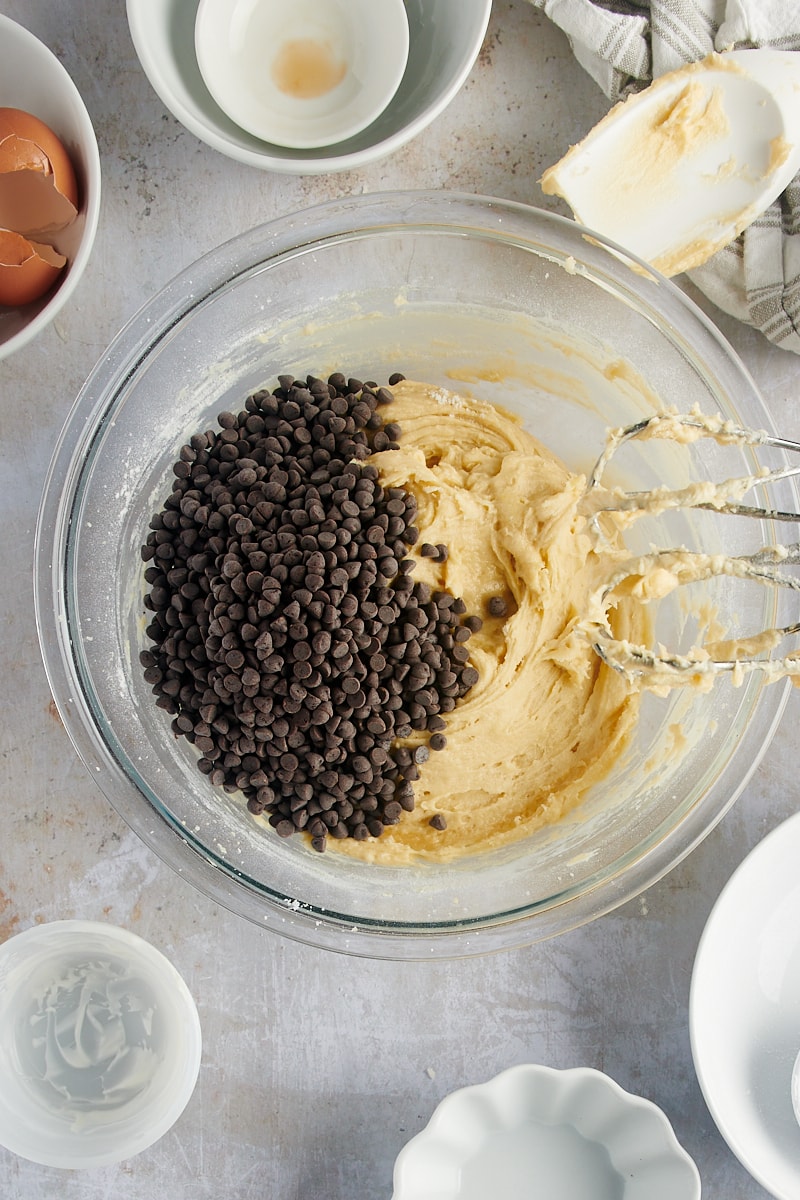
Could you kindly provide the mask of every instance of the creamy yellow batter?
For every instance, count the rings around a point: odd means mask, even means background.
[[[447,748],[430,754],[415,785],[416,808],[377,839],[335,841],[330,850],[369,860],[399,865],[419,858],[444,861],[506,845],[557,819],[580,803],[594,783],[610,773],[637,719],[639,696],[622,677],[603,665],[577,626],[589,597],[612,572],[617,551],[610,546],[598,554],[579,510],[585,479],[570,472],[510,415],[496,407],[417,383],[398,384],[390,417],[402,426],[401,448],[372,456],[385,486],[403,486],[417,497],[420,539],[411,555],[418,560],[414,577],[464,599],[468,612],[483,617],[484,625],[467,643],[480,680],[447,718]],[[618,636],[645,639],[643,606],[633,605],[628,619],[624,601],[612,617]],[[442,563],[422,556],[418,548],[424,542],[446,544],[450,556]],[[487,600],[502,593],[508,604],[503,618],[488,617]],[[429,822],[438,813],[446,819],[446,829],[438,831]]]

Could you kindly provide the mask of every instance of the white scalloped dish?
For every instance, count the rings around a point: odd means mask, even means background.
[[[667,1117],[652,1102],[628,1093],[602,1072],[589,1068],[558,1069],[527,1064],[510,1068],[484,1084],[463,1088],[446,1097],[436,1109],[428,1125],[403,1148],[395,1163],[393,1200],[483,1200],[494,1195],[506,1200],[663,1200],[699,1200],[701,1189],[697,1166],[678,1143]]]

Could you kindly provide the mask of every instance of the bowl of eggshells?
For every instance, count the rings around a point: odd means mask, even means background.
[[[100,212],[101,178],[99,152],[91,120],[76,86],[56,56],[26,28],[0,14],[0,358],[19,350],[51,323],[75,291],[91,255]]]

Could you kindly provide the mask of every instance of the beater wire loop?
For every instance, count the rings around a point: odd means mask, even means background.
[[[800,513],[742,503],[742,496],[757,486],[771,484],[800,474],[800,443],[734,425],[719,417],[665,412],[612,432],[587,481],[582,508],[599,540],[606,538],[599,520],[603,514],[625,514],[628,519],[679,509],[703,509],[728,515],[800,524]],[[800,632],[800,620],[737,641],[741,653],[718,659],[701,646],[682,654],[631,643],[614,635],[608,613],[623,596],[646,603],[679,587],[721,576],[753,580],[764,585],[800,592],[800,577],[787,573],[786,568],[800,565],[800,542],[789,545],[764,546],[749,555],[701,554],[684,549],[656,550],[628,561],[592,598],[584,628],[598,656],[612,668],[632,677],[654,676],[659,680],[731,672],[741,675],[760,671],[773,676],[800,675],[800,650],[773,659],[762,652],[776,647],[783,639]],[[704,438],[732,446],[765,446],[798,454],[798,463],[718,482],[697,482],[682,488],[657,487],[640,492],[606,487],[602,479],[619,449],[633,440],[659,440],[688,445]],[[736,650],[737,638],[724,643]],[[758,643],[759,653],[747,652]]]

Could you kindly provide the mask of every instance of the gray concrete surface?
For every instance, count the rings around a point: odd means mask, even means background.
[[[732,812],[688,859],[646,894],[599,921],[547,944],[487,958],[441,963],[401,964],[353,959],[307,948],[263,932],[213,905],[161,864],[119,820],[75,755],[49,695],[36,637],[31,584],[33,532],[42,482],[59,429],[85,376],[124,321],[172,275],[224,239],[279,214],[351,192],[442,186],[541,204],[537,178],[604,110],[604,100],[573,61],[564,37],[522,0],[497,0],[483,51],[462,93],[429,129],[390,159],[356,173],[306,178],[263,174],[219,155],[182,128],[154,94],[135,57],[121,0],[2,0],[0,10],[24,24],[56,52],[82,92],[98,133],[106,192],[95,253],[76,294],[57,320],[32,346],[0,364],[0,497],[6,516],[0,528],[0,805],[0,940],[41,921],[69,917],[112,920],[142,934],[172,957],[198,1000],[206,1045],[198,1087],[181,1120],[157,1145],[121,1165],[74,1174],[37,1166],[0,1149],[0,1197],[24,1200],[205,1200],[389,1200],[394,1157],[447,1092],[520,1062],[595,1066],[662,1107],[700,1168],[706,1200],[759,1200],[767,1194],[745,1173],[715,1128],[695,1078],[688,1036],[688,990],[697,942],[712,904],[735,867],[766,833],[794,811],[797,804],[796,695],[765,761]],[[781,428],[797,431],[800,361],[718,313],[712,314],[755,376]]]

